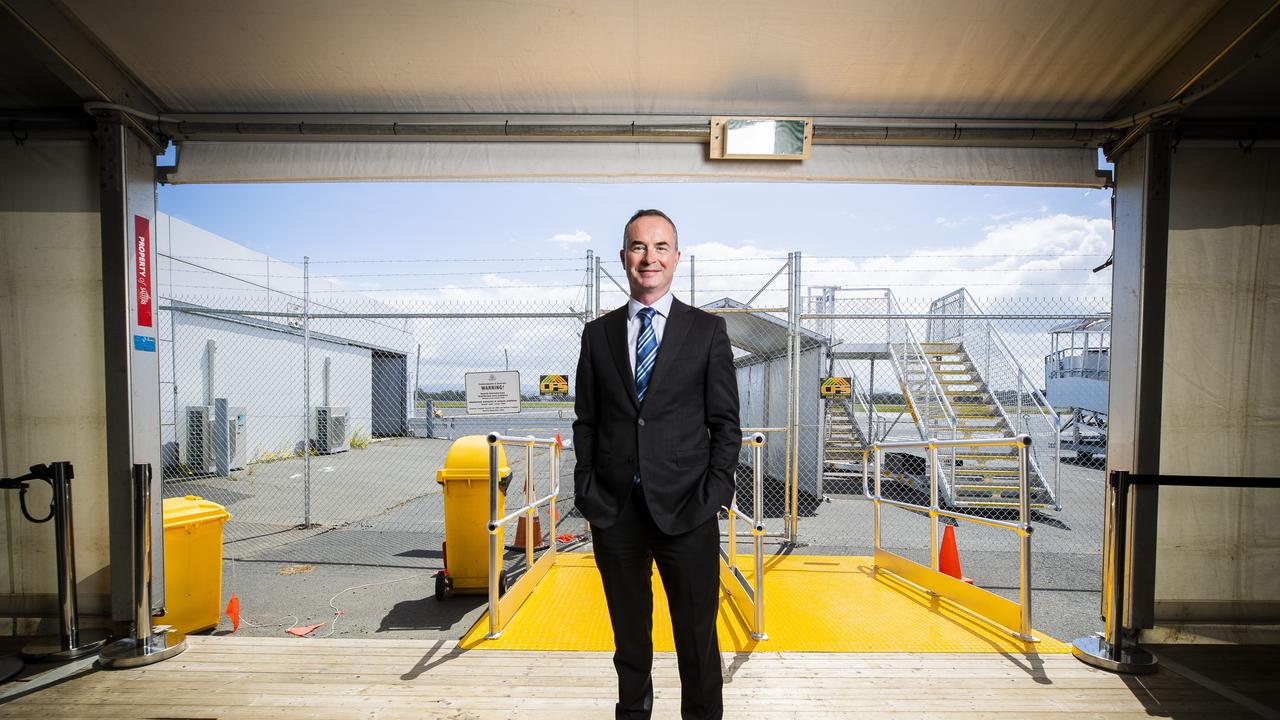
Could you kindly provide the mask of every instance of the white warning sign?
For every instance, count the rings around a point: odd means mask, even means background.
[[[468,415],[516,414],[520,412],[520,379],[518,371],[469,372],[465,374],[466,411]]]

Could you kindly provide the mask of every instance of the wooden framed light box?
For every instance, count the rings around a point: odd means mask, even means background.
[[[711,120],[710,133],[710,159],[760,160],[803,160],[809,157],[813,134],[813,123],[811,118],[713,116]]]

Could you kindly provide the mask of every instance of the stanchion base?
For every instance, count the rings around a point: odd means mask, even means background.
[[[103,668],[116,669],[139,667],[162,661],[183,652],[187,647],[186,638],[181,636],[173,637],[166,631],[154,632],[145,640],[140,642],[134,638],[127,638],[116,641],[103,648],[99,658],[99,663]]]
[[[24,668],[25,664],[21,658],[15,655],[0,656],[0,682],[4,682],[12,678],[21,672]]]
[[[80,644],[70,649],[63,649],[61,638],[57,637],[46,637],[37,639],[23,648],[21,652],[24,659],[42,662],[57,662],[73,659],[98,652],[110,635],[107,630],[98,628],[79,629],[76,640]]]
[[[1135,674],[1146,674],[1155,672],[1158,668],[1158,661],[1151,653],[1137,646],[1122,647],[1119,651],[1102,637],[1088,636],[1073,641],[1072,652],[1075,657],[1085,663],[1095,667],[1113,672]]]

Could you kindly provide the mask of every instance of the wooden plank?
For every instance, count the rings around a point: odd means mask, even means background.
[[[607,716],[616,696],[616,679],[607,653],[460,651],[453,642],[406,640],[388,642],[363,640],[311,641],[283,638],[198,638],[185,654],[160,664],[132,670],[91,672],[0,705],[0,718],[208,718],[258,720],[472,717],[534,720],[582,716]],[[737,718],[940,718],[947,720],[1123,719],[1165,715],[1187,718],[1246,717],[1244,710],[1173,673],[1165,671],[1136,680],[1098,671],[1067,656],[1004,656],[993,654],[921,654],[754,653],[724,655],[732,677],[725,687],[726,716]],[[674,655],[665,652],[655,659],[655,718],[678,718],[679,684]]]

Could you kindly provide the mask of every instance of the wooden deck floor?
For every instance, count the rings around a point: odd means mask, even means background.
[[[462,651],[451,641],[193,637],[185,654],[140,670],[103,671],[88,664],[82,674],[37,690],[38,677],[2,686],[7,693],[28,691],[0,705],[2,718],[208,718],[521,718],[611,718],[616,684],[608,653],[576,652]],[[1146,677],[1124,677],[1093,670],[1068,655],[759,653],[726,655],[726,718],[1019,718],[1258,717],[1245,709],[1167,669]],[[678,681],[673,654],[659,654],[655,666],[655,717],[678,718]]]

